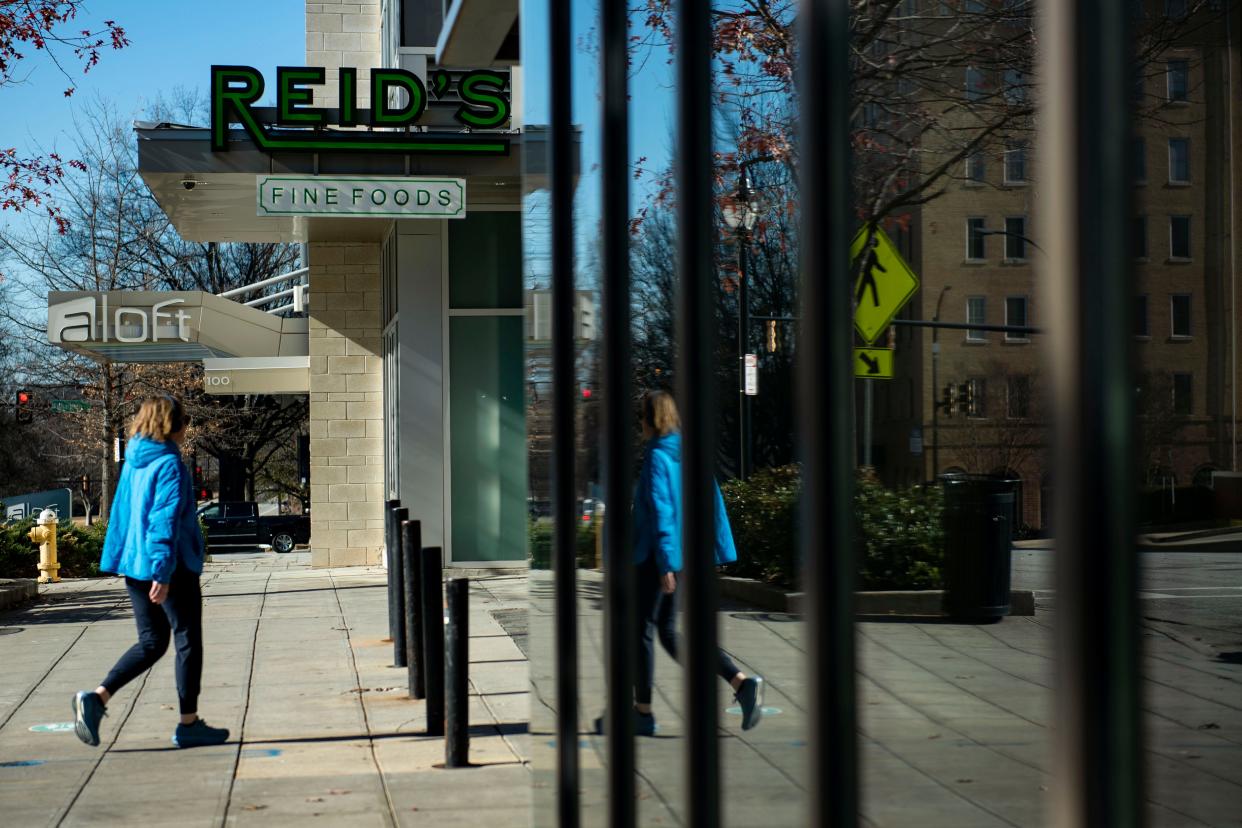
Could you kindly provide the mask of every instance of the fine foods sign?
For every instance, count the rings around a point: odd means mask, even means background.
[[[265,152],[324,152],[347,151],[412,154],[508,156],[509,139],[506,135],[479,131],[504,129],[510,119],[509,73],[498,70],[478,70],[461,73],[438,70],[429,73],[427,82],[407,70],[378,68],[370,70],[370,111],[358,107],[359,78],[357,68],[340,68],[336,109],[313,106],[314,87],[326,84],[326,70],[321,67],[278,67],[276,85],[276,105],[274,114],[258,105],[266,90],[263,74],[251,66],[217,65],[211,68],[211,140],[214,153],[229,150],[229,124],[239,123],[257,147]],[[453,125],[445,131],[423,131],[415,128],[431,106]]]
[[[262,216],[340,216],[420,218],[465,218],[465,180],[456,178],[370,177],[344,177],[277,175],[262,175],[257,177],[257,215]]]

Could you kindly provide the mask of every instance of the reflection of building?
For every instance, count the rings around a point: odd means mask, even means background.
[[[1175,40],[1146,63],[1136,97],[1134,264],[1136,307],[1090,309],[1114,322],[1120,314],[1134,330],[1140,439],[1145,446],[1138,470],[1149,487],[1207,482],[1211,469],[1232,469],[1235,367],[1231,206],[1238,186],[1231,187],[1231,143],[1233,110],[1228,69],[1236,71],[1237,53],[1228,49],[1224,13],[1208,10],[1221,17],[1212,24],[1187,26],[1192,35]],[[1047,513],[1047,384],[1042,371],[1046,338],[1011,333],[941,330],[935,355],[931,330],[905,328],[896,333],[899,364],[907,376],[876,392],[876,451],[887,479],[908,484],[947,470],[1016,473],[1023,481],[1023,521],[1041,526]],[[1034,220],[1037,195],[1030,135],[1005,134],[965,161],[944,195],[920,209],[911,232],[912,263],[922,280],[922,291],[902,316],[943,321],[1042,327],[1047,321],[1035,276],[1040,230]],[[932,411],[948,385],[971,382],[980,401],[976,416]],[[1165,5],[1147,3],[1147,22],[1160,26]],[[931,462],[939,438],[939,469]],[[921,445],[910,437],[921,428]]]

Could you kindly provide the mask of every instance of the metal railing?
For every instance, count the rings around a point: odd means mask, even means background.
[[[1041,145],[1046,279],[1053,307],[1047,328],[1055,382],[1058,555],[1056,825],[1074,828],[1143,824],[1137,610],[1137,560],[1132,541],[1130,450],[1133,440],[1133,394],[1129,392],[1129,316],[1101,310],[1130,307],[1129,257],[1130,0],[1043,0]],[[857,222],[851,206],[850,0],[803,0],[799,20],[800,87],[816,91],[800,97],[801,315],[799,350],[799,440],[803,465],[802,553],[808,638],[810,826],[859,825],[860,796],[854,612],[854,422],[849,231]],[[711,828],[721,823],[715,665],[716,615],[713,545],[712,283],[711,5],[705,0],[676,2],[677,42],[678,372],[683,423],[683,548],[686,553],[686,823]],[[608,684],[607,745],[609,826],[635,826],[633,702],[633,566],[629,566],[632,421],[628,199],[627,25],[625,0],[601,0],[600,39],[604,93],[601,169],[605,410],[602,431],[606,500],[605,599]],[[577,628],[574,553],[572,373],[573,213],[570,87],[572,47],[568,3],[550,2],[552,226],[554,313],[556,502],[557,824],[579,825]]]
[[[309,267],[303,267],[289,272],[241,287],[222,292],[218,296],[222,298],[234,299],[249,307],[261,308],[285,297],[292,297],[293,301],[265,309],[266,314],[277,314],[289,311],[301,312],[305,310],[308,291]],[[243,301],[242,297],[269,287],[292,282],[292,286],[282,291]]]

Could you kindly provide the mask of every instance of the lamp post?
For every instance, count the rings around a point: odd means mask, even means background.
[[[932,425],[932,478],[935,479],[939,472],[939,451],[938,416],[940,404],[939,400],[933,397]],[[932,387],[933,395],[938,394],[938,365],[939,349],[938,336],[939,328],[932,327]],[[942,303],[946,292],[950,290],[952,286],[944,285],[941,290],[938,297],[933,321],[939,322]]]
[[[736,195],[722,206],[723,219],[729,228],[737,231],[738,241],[739,277],[738,301],[739,305],[738,322],[739,416],[739,439],[738,476],[744,480],[749,477],[751,464],[751,399],[746,393],[745,370],[745,358],[749,348],[749,332],[750,324],[748,294],[747,250],[751,231],[759,215],[760,205],[744,161]]]

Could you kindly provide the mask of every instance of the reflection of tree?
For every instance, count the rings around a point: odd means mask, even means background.
[[[987,364],[976,378],[982,380],[982,401],[984,417],[968,419],[959,433],[962,437],[952,449],[960,464],[969,472],[984,474],[1003,472],[1013,473],[1025,479],[1036,475],[1046,466],[1047,438],[1046,413],[1042,404],[1038,376],[1033,374],[1016,374],[998,360]]]
[[[1172,376],[1162,372],[1149,372],[1140,376],[1136,391],[1136,423],[1139,457],[1144,476],[1144,484],[1148,486],[1159,486],[1166,482],[1163,478],[1172,473],[1172,459],[1174,447],[1178,442],[1186,422],[1185,417],[1176,412],[1175,408]]]

